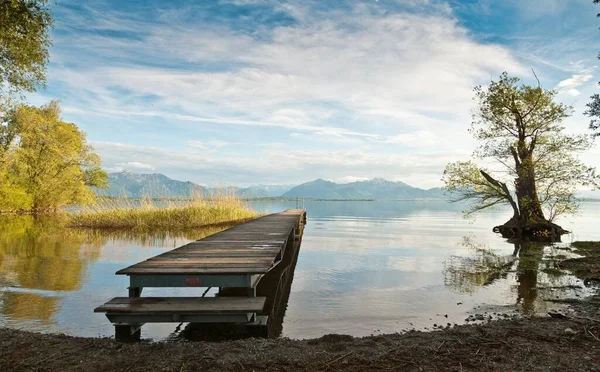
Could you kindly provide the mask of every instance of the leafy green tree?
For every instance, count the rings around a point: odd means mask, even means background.
[[[509,204],[513,211],[512,219],[497,230],[505,235],[516,235],[561,234],[565,231],[551,223],[558,215],[575,212],[578,206],[573,195],[578,185],[600,186],[600,179],[593,168],[587,167],[575,155],[590,148],[593,143],[590,136],[566,134],[561,122],[570,115],[572,108],[554,101],[557,91],[541,89],[539,82],[537,87],[521,84],[519,79],[503,73],[498,81],[493,81],[486,87],[477,86],[474,90],[478,105],[473,115],[473,121],[470,132],[481,144],[474,154],[474,158],[491,164],[495,167],[493,171],[478,166],[474,161],[448,163],[443,177],[445,188],[456,200],[471,200],[470,213],[501,204]]]
[[[53,24],[53,18],[49,10],[47,0],[1,0],[0,5],[0,97],[6,98],[5,93],[13,93],[23,91],[33,92],[37,86],[44,85],[46,78],[46,65],[49,59],[49,48],[51,44],[49,31]]]
[[[41,107],[22,105],[8,113],[7,127],[14,133],[13,140],[4,152],[4,169],[11,177],[11,182],[2,186],[12,194],[25,195],[24,204],[19,209],[30,209],[36,212],[54,210],[66,204],[91,202],[96,197],[91,187],[106,187],[108,175],[101,168],[101,159],[86,142],[85,134],[74,124],[65,122],[61,119],[58,102],[54,101]],[[13,205],[7,204],[5,196],[4,209],[15,209]]]

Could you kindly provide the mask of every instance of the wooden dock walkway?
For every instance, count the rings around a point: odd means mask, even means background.
[[[306,212],[302,209],[290,209],[283,212],[264,216],[177,248],[118,271],[116,275],[128,275],[130,280],[129,297],[117,297],[98,307],[94,311],[104,313],[115,326],[115,333],[118,340],[139,340],[141,325],[150,322],[235,323],[253,323],[256,319],[256,314],[261,312],[265,303],[266,297],[256,297],[256,286],[262,277],[279,264],[287,249],[294,249],[295,245],[300,241],[306,221]],[[243,297],[140,297],[144,287],[192,287],[245,288]]]

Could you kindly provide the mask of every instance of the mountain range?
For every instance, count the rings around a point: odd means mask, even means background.
[[[395,200],[432,199],[443,199],[444,195],[440,187],[427,190],[413,187],[405,183],[389,181],[379,178],[370,180],[341,184],[319,179],[296,186],[290,185],[254,185],[246,188],[228,187],[219,189],[228,193],[232,193],[242,198],[273,198],[278,197],[287,198],[330,199],[391,199]],[[207,188],[188,181],[176,181],[160,173],[148,174],[140,174],[126,171],[109,174],[109,189],[96,190],[99,195],[117,197],[139,198],[144,196],[155,197],[188,197],[192,195],[210,195],[218,190],[214,188]]]
[[[441,188],[434,188],[426,190],[414,187],[402,182],[396,182],[390,181],[380,178],[376,178],[371,180],[340,184],[321,179],[305,183],[295,187],[282,195],[283,198],[297,198],[295,197],[318,199],[377,199],[400,200],[429,199],[444,199],[445,197]]]
[[[235,187],[215,188],[207,188],[191,182],[174,180],[160,173],[146,174],[140,174],[128,171],[109,173],[109,189],[96,189],[97,194],[103,196],[138,198],[146,196],[155,198],[160,197],[188,197],[192,195],[206,196],[223,191],[245,199],[262,198],[278,198],[297,199],[295,198],[346,200],[369,199],[390,200],[443,199],[447,199],[441,188],[422,189],[414,187],[402,182],[389,181],[381,178],[342,184],[320,179],[298,185],[255,185],[244,188]],[[600,199],[600,191],[579,191],[575,197],[586,199]]]
[[[159,197],[177,197],[195,195],[203,195],[207,193],[207,188],[188,181],[186,182],[174,180],[160,173],[146,174],[140,174],[128,171],[114,173],[109,173],[108,181],[109,185],[108,189],[104,189],[96,190],[98,195],[116,197],[120,197],[137,198],[145,196],[154,198]]]
[[[140,174],[128,171],[109,173],[108,181],[109,185],[108,189],[96,189],[97,194],[103,196],[118,197],[139,198],[145,196],[155,198],[162,197],[166,198],[173,197],[205,196],[219,192],[232,193],[242,198],[259,198],[278,197],[295,186],[293,185],[256,185],[245,188],[232,187],[216,188],[209,188],[187,181],[182,181],[174,180],[160,173],[146,174]]]

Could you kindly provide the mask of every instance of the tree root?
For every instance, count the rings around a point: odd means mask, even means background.
[[[504,238],[534,241],[553,242],[559,242],[562,235],[569,233],[560,226],[548,221],[544,221],[528,222],[524,223],[517,218],[513,217],[503,225],[496,226],[492,229],[496,233],[500,233]]]

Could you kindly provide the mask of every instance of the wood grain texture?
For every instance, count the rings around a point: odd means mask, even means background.
[[[288,210],[283,212],[261,217],[187,244],[181,247],[148,259],[118,271],[117,275],[188,274],[259,274],[268,272],[275,264],[290,236],[299,223],[304,221],[305,210]]]
[[[267,297],[160,297],[118,297],[112,299],[103,305],[96,308],[93,312],[126,313],[161,314],[176,313],[180,314],[191,313],[199,314],[208,313],[231,313],[262,312]]]

